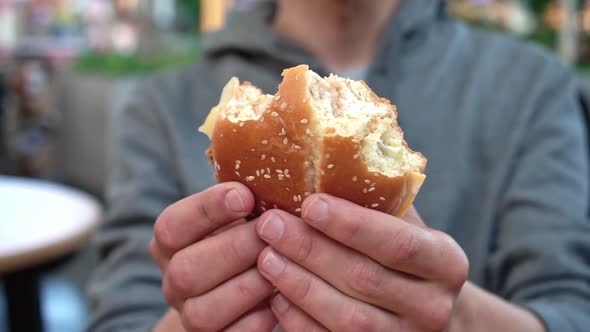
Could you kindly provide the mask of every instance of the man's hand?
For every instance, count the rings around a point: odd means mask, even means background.
[[[441,331],[447,329],[455,301],[468,275],[468,261],[462,249],[446,234],[430,229],[424,225],[414,209],[403,220],[372,210],[363,208],[349,202],[323,194],[310,196],[303,204],[303,221],[285,212],[274,210],[265,213],[257,223],[257,232],[270,246],[261,253],[258,262],[259,271],[281,291],[272,301],[272,309],[285,331]]]
[[[230,331],[271,331],[276,324],[276,319],[265,302],[274,290],[271,284],[262,277],[255,266],[256,260],[266,244],[256,235],[255,223],[246,223],[244,219],[253,209],[254,199],[250,191],[244,186],[238,183],[224,183],[182,200],[168,207],[160,216],[155,224],[154,237],[150,245],[151,253],[163,272],[163,291],[167,300],[173,308],[162,320],[156,329],[161,326],[179,326],[179,319],[186,331],[217,331],[223,329]]]

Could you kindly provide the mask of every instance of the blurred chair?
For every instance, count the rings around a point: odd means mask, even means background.
[[[98,75],[78,73],[72,70],[66,70],[58,74],[56,92],[58,96],[56,106],[61,116],[61,125],[58,133],[59,139],[58,148],[59,152],[58,165],[56,171],[58,177],[64,182],[82,189],[96,195],[100,200],[104,199],[104,194],[108,163],[108,152],[109,124],[113,118],[133,95],[132,91],[140,78],[136,77],[115,78],[105,77]]]

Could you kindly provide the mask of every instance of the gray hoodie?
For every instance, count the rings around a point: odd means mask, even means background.
[[[428,157],[427,180],[415,204],[428,225],[452,235],[466,252],[470,261],[470,281],[507,300],[530,309],[542,318],[549,331],[590,331],[590,231],[587,214],[589,198],[587,154],[584,129],[572,75],[544,50],[498,35],[471,29],[446,17],[444,2],[435,0],[402,0],[401,6],[384,35],[377,55],[367,72],[367,81],[380,95],[393,101],[399,107],[399,118],[410,145]],[[232,75],[251,81],[269,93],[276,91],[282,68],[305,63],[321,74],[327,74],[326,69],[302,49],[274,35],[270,29],[274,5],[263,1],[250,10],[232,14],[225,29],[203,39],[204,58],[194,66],[148,80],[137,90],[135,100],[120,115],[114,123],[112,160],[108,196],[108,217],[95,240],[102,258],[89,287],[94,312],[89,328],[93,331],[147,331],[168,308],[160,290],[161,274],[147,252],[154,220],[167,205],[213,184],[212,171],[203,152],[210,142],[195,130],[218,99],[221,88]]]

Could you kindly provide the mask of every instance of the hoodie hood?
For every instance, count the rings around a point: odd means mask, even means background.
[[[245,8],[238,8],[230,11],[224,28],[216,32],[211,33],[203,37],[202,44],[204,55],[208,57],[216,57],[228,53],[236,52],[241,54],[252,55],[269,58],[280,63],[284,67],[308,62],[312,68],[322,68],[305,50],[273,33],[271,28],[276,8],[276,0],[259,0]],[[435,21],[441,19],[445,16],[445,0],[401,0],[400,6],[393,18],[390,25],[384,33],[382,47],[388,49],[403,36],[411,35],[418,31],[427,27]]]

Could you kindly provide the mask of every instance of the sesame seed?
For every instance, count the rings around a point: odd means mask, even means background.
[[[368,189],[366,188],[364,188],[363,191],[364,194],[367,194],[368,193]]]
[[[278,180],[281,181],[283,181],[285,179],[284,176],[285,175],[279,174],[278,176]]]
[[[380,197],[378,198],[382,201],[385,201],[386,200],[385,197]]]
[[[298,201],[301,202],[302,202],[302,196],[300,195],[298,195]]]
[[[310,196],[312,194],[309,192],[305,192],[304,195],[306,197]]]
[[[267,210],[265,207],[261,206],[260,209],[264,212],[268,211]]]
[[[280,174],[283,174],[283,171],[279,169],[277,169],[276,172]]]
[[[298,198],[296,194],[294,197],[293,195],[293,200],[294,202],[298,202]]]
[[[266,154],[264,154],[261,156],[261,160],[263,160],[263,162],[266,158]]]
[[[289,179],[292,177],[288,174],[285,174],[285,176],[288,180]]]
[[[248,176],[247,178],[246,176],[246,181],[251,182],[255,180],[255,177],[253,176]]]
[[[331,164],[327,165],[327,168],[330,169],[334,168],[334,164]]]
[[[372,182],[368,179],[366,179],[363,181],[367,184],[370,184]]]
[[[273,157],[271,157],[271,161],[274,163],[276,163],[276,159]]]
[[[300,150],[302,149],[302,147],[298,145],[294,145],[293,147],[295,148],[293,149]]]
[[[325,175],[325,172],[322,168],[320,171],[321,175]]]
[[[325,158],[328,159],[332,158],[331,157],[331,154],[325,154]]]
[[[308,119],[303,119],[299,121],[301,122],[299,123],[303,124],[307,124],[308,123]]]
[[[260,175],[260,171],[258,170],[256,170],[256,176],[259,177]]]
[[[224,137],[224,134],[222,133],[221,132],[220,137]]]
[[[353,156],[353,160],[357,160],[360,156],[358,153]]]
[[[265,169],[261,169],[260,172],[261,175],[265,174]]]
[[[289,189],[291,188],[286,187],[285,190],[288,192],[292,191]]]
[[[307,103],[308,101],[308,100],[305,96],[302,101],[303,103]]]
[[[358,181],[358,177],[357,176],[353,176],[352,180],[353,182],[357,182]]]
[[[274,100],[278,101],[282,98],[280,97],[282,96],[278,95],[276,96],[275,96]]]
[[[376,183],[374,182],[370,184],[371,187],[375,187],[376,185]]]
[[[285,175],[289,174],[290,170],[289,172],[289,169],[285,169],[284,172],[284,174],[287,174]]]
[[[356,144],[360,143],[361,142],[357,139],[352,139],[352,142]]]
[[[235,173],[239,178],[241,176],[239,172],[236,171]]]
[[[286,135],[286,131],[284,127],[281,129],[281,133],[280,131],[279,136],[284,136]]]
[[[381,174],[376,172],[373,174],[375,177],[379,177],[380,175]]]
[[[304,164],[305,167],[309,167],[310,166],[310,162],[309,161],[305,161]]]
[[[233,130],[232,128],[232,132],[237,133],[237,129],[234,128]]]
[[[281,103],[280,108],[281,111],[285,111],[286,110],[288,106],[286,102],[282,102],[284,103]]]
[[[263,123],[265,121],[265,117],[261,117],[260,120],[261,118],[260,122]]]
[[[268,174],[271,174],[270,168],[268,168],[266,169]]]
[[[239,122],[239,127],[244,127],[245,123],[243,122]]]
[[[306,129],[306,133],[308,136],[312,136],[311,130],[308,128]]]
[[[286,138],[283,140],[283,144],[286,145],[288,144],[288,138]]]
[[[241,160],[236,160],[235,163],[237,164],[241,164]]]
[[[252,148],[251,151],[254,152],[257,150],[254,148]]]
[[[268,204],[264,201],[260,201],[260,204],[264,206],[265,206]]]
[[[379,203],[374,203],[376,204],[372,204],[371,207],[374,208],[378,207],[379,205]]]
[[[268,140],[263,140],[262,139],[261,144],[265,145],[268,144]]]
[[[295,211],[295,212],[299,212],[298,213],[302,211],[302,209],[301,208],[297,208]]]
[[[278,113],[273,111],[272,113],[271,111],[271,116],[275,118],[279,116],[279,114]]]
[[[374,187],[372,187],[368,189],[368,192],[372,192],[376,190],[376,188]]]
[[[271,178],[271,175],[267,174],[266,175],[265,173],[264,178],[269,179]]]
[[[240,168],[240,164],[236,164],[235,166],[235,170],[239,170]]]

